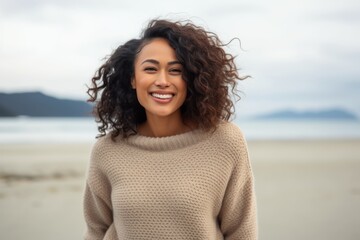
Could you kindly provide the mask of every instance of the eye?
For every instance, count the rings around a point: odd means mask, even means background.
[[[144,70],[146,72],[153,73],[151,72],[155,72],[158,70],[154,67],[145,67]]]
[[[180,68],[173,68],[168,71],[171,73],[177,75],[182,73],[182,69]]]

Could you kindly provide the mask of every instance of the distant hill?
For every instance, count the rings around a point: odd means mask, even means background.
[[[0,117],[13,117],[17,115],[4,107],[1,106],[1,102],[0,105]]]
[[[350,112],[343,109],[333,108],[335,109],[330,109],[315,111],[299,111],[287,110],[279,111],[267,114],[260,115],[255,117],[257,119],[285,119],[289,120],[294,119],[300,120],[298,119],[336,119],[353,120],[357,120],[357,116],[354,114]]]
[[[84,117],[91,116],[92,106],[84,101],[65,99],[60,99],[46,95],[40,92],[24,92],[22,93],[0,93],[0,117],[26,116],[39,117]]]

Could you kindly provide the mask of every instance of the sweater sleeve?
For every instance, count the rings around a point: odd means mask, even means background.
[[[113,218],[111,200],[111,188],[109,182],[107,178],[95,163],[94,154],[94,150],[93,152],[87,178],[83,201],[84,211],[84,215],[87,229],[86,230],[84,240],[116,239],[111,237],[113,234],[114,229],[113,222]]]
[[[257,214],[253,175],[249,160],[246,144],[243,139],[242,143],[243,145],[240,150],[234,165],[235,165],[228,183],[223,200],[221,209],[219,215],[220,228],[224,236],[225,240],[256,240],[258,237]]]

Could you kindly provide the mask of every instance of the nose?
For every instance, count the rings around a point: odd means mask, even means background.
[[[163,88],[170,86],[170,82],[169,82],[167,77],[168,77],[165,71],[161,71],[158,75],[156,79],[154,84],[158,87]]]

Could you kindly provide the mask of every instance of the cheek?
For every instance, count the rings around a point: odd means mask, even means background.
[[[147,87],[148,83],[148,82],[145,77],[141,74],[135,74],[134,80],[133,81],[133,85],[136,90],[137,91],[141,91],[145,88]]]
[[[142,80],[141,76],[137,75],[135,75],[134,80],[132,82],[132,86],[135,91],[138,102],[142,105],[145,103],[145,98],[147,93],[147,89],[145,85],[143,80]]]
[[[139,78],[135,83],[135,89],[138,100],[140,103],[143,102],[143,98],[144,100],[147,95],[148,93],[147,91],[147,87],[146,83],[142,81]]]
[[[178,87],[178,90],[181,97],[180,98],[181,105],[184,104],[185,100],[186,102],[187,94],[187,85],[186,83],[182,83],[184,84],[180,84],[182,85]]]
[[[183,94],[185,97],[187,94],[187,84],[184,79],[183,81],[182,79],[182,81],[179,87],[180,90]]]
[[[138,88],[136,88],[136,98],[138,102],[141,106],[145,108],[146,107],[148,102],[147,100],[147,96],[144,94],[147,94],[143,91],[142,91]]]

